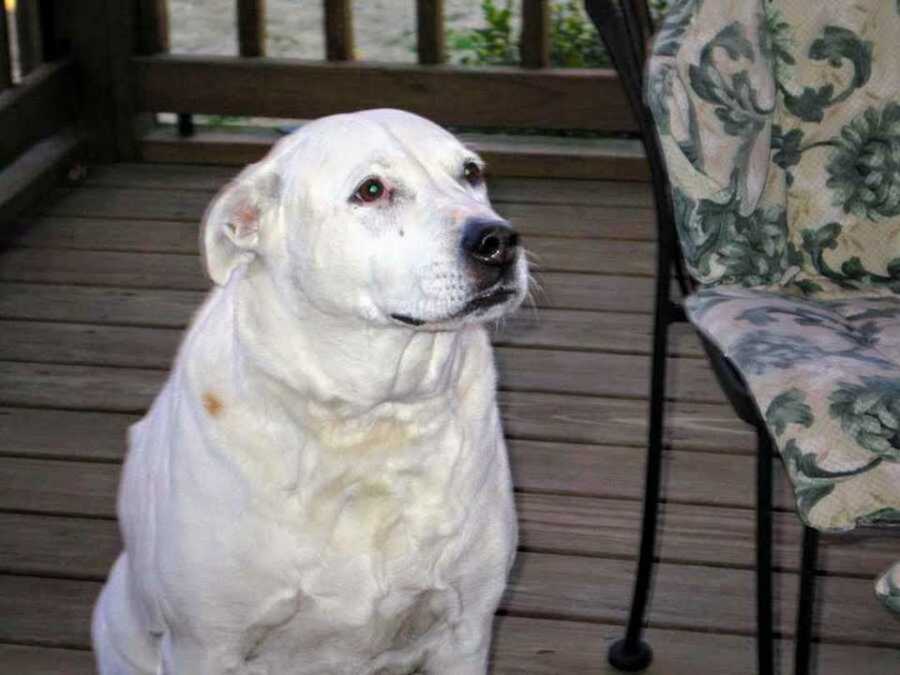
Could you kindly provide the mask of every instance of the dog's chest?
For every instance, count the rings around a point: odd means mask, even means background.
[[[458,492],[460,482],[465,482],[466,457],[472,450],[464,440],[465,433],[453,418],[422,415],[415,423],[395,416],[385,416],[350,424],[328,423],[308,426],[308,442],[315,450],[306,453],[301,473],[307,477],[297,488],[298,525],[301,534],[314,539],[322,550],[341,555],[368,555],[389,560],[416,552],[426,555],[432,545],[453,536],[461,524],[464,507]]]

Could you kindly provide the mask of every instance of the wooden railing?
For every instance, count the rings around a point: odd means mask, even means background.
[[[324,0],[326,62],[265,56],[265,0],[236,0],[239,55],[234,57],[165,54],[163,49],[145,52],[134,60],[134,86],[140,111],[304,118],[369,107],[385,106],[402,107],[429,117],[440,123],[469,126],[632,131],[635,127],[615,74],[610,70],[549,68],[549,0],[522,0],[521,67],[457,67],[445,65],[443,2],[436,0],[416,1],[418,65],[370,63],[354,61],[353,17],[351,0]],[[144,15],[165,16],[165,0],[138,0]],[[165,21],[142,23],[160,32],[152,44],[166,45]]]
[[[14,24],[17,49],[14,60],[5,19],[0,24],[0,227],[67,171],[80,152],[89,160],[190,159],[188,152],[205,152],[216,161],[223,161],[218,148],[195,136],[172,156],[178,137],[155,125],[155,113],[178,113],[181,135],[193,133],[192,114],[207,114],[306,119],[369,107],[400,107],[426,116],[439,123],[466,127],[576,129],[612,132],[632,131],[636,128],[614,72],[600,69],[571,70],[550,67],[550,0],[522,0],[521,67],[461,67],[448,65],[442,0],[415,0],[417,37],[418,64],[383,64],[355,60],[352,4],[351,0],[324,0],[325,62],[266,56],[265,0],[234,0],[239,53],[232,57],[170,54],[167,0],[17,0]],[[585,162],[582,147],[560,154],[533,140],[526,154],[511,160],[491,137],[482,143],[494,166],[514,167],[522,175],[544,175],[548,166],[562,168],[566,176],[593,177],[603,157]],[[263,152],[271,140],[239,147],[226,161],[250,161]],[[640,157],[622,155],[615,163],[616,176],[629,171],[641,177]],[[170,133],[168,147],[160,146],[159,133]],[[0,0],[0,19],[7,18]]]
[[[82,146],[84,134],[77,126],[77,107],[74,87],[75,67],[73,59],[62,57],[53,30],[55,26],[49,17],[48,6],[35,0],[19,0],[16,6],[14,19],[16,51],[14,55],[5,4],[0,0],[0,230],[6,227],[19,213],[58,181]],[[13,77],[13,62],[17,63],[17,77]]]

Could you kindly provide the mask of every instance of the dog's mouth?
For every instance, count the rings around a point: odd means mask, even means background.
[[[508,287],[492,288],[468,301],[461,310],[441,321],[454,320],[504,303],[516,296],[516,290]],[[410,326],[421,326],[427,323],[425,320],[402,314],[391,314],[391,318]]]

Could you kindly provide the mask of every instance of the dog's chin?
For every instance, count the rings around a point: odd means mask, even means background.
[[[498,286],[479,293],[469,300],[458,310],[453,312],[446,316],[432,319],[419,317],[401,313],[394,313],[390,315],[393,320],[408,327],[426,330],[451,330],[467,323],[482,323],[497,319],[518,307],[524,296],[516,286]]]

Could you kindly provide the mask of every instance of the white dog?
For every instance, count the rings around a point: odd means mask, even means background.
[[[120,488],[119,515],[125,545],[95,608],[92,632],[101,675],[484,673],[487,664],[491,625],[515,552],[516,526],[510,476],[495,395],[496,375],[485,323],[517,308],[526,293],[527,267],[515,233],[490,207],[479,158],[444,130],[420,117],[392,109],[324,117],[281,141],[265,159],[249,167],[216,197],[205,218],[201,240],[209,273],[217,285],[187,331],[171,375],[146,417],[129,431],[130,447]]]

